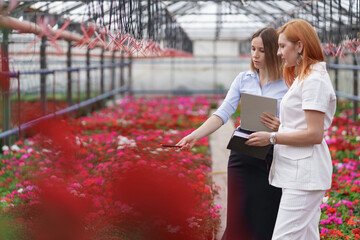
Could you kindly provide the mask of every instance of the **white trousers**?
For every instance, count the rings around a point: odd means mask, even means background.
[[[310,191],[290,189],[282,189],[282,196],[274,230],[272,240],[319,240],[319,229],[318,229],[321,212],[320,205],[325,193],[325,190],[314,191]]]

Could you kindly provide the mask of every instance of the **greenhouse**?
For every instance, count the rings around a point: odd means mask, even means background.
[[[68,1],[0,0],[0,38],[1,52],[0,93],[0,240],[277,240],[281,239],[304,240],[360,240],[360,93],[360,0],[236,0],[167,0],[94,0]]]

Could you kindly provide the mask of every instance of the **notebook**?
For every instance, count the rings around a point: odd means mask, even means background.
[[[247,93],[241,93],[241,112],[240,116],[241,122],[241,128],[253,131],[266,131],[271,132],[272,130],[267,127],[260,122],[261,119],[260,116],[263,115],[263,111],[276,116],[277,110],[277,99],[273,98],[256,95],[251,94]]]

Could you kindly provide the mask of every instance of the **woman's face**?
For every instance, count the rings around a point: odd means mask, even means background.
[[[266,63],[265,62],[265,52],[263,42],[261,37],[255,37],[251,42],[251,59],[256,69],[264,69]]]
[[[279,36],[278,43],[279,47],[278,50],[277,55],[281,57],[283,62],[284,63],[286,67],[290,67],[298,65],[297,64],[296,60],[297,62],[298,54],[297,49],[295,44],[289,41],[283,33],[282,32]]]

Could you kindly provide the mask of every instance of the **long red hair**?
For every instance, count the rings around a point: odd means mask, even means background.
[[[301,41],[303,45],[302,60],[299,66],[297,66],[297,71],[295,71],[295,66],[289,67],[284,66],[283,70],[284,80],[288,86],[291,86],[296,77],[299,77],[299,81],[303,80],[309,73],[310,67],[315,63],[324,61],[324,57],[319,38],[312,25],[305,21],[300,19],[294,19],[285,24],[279,29],[278,34],[283,34],[286,36],[287,40],[295,44],[299,41]]]

